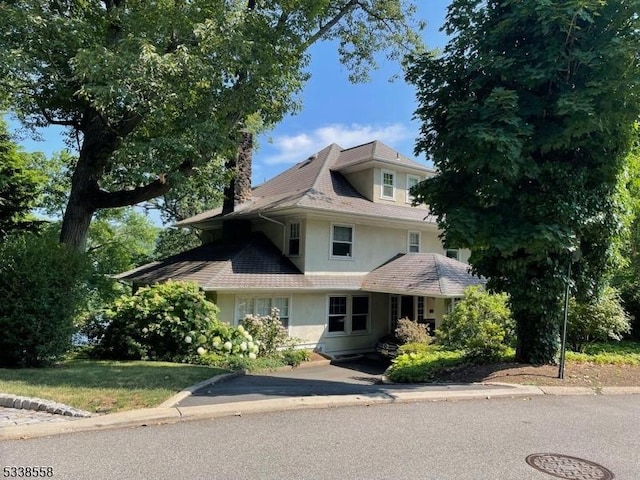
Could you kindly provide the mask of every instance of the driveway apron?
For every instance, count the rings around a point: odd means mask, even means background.
[[[320,366],[315,366],[262,374],[248,374],[202,388],[180,402],[179,406],[192,406],[209,405],[277,398],[293,397],[337,395],[377,394],[384,395],[391,394],[395,391],[420,390],[457,390],[482,389],[490,390],[497,387],[489,385],[418,385],[382,384],[382,376],[387,365],[378,359],[361,358]]]

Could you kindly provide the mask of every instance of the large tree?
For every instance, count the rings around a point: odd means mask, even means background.
[[[64,0],[16,0],[0,2],[0,89],[9,92],[10,107],[27,126],[61,125],[68,128],[70,140],[76,141],[79,155],[73,169],[71,190],[63,221],[61,241],[81,250],[85,247],[87,231],[93,214],[100,209],[137,204],[161,196],[207,164],[214,164],[223,176],[224,159],[233,158],[251,116],[271,125],[299,106],[295,97],[307,77],[308,47],[318,40],[337,39],[341,58],[349,68],[352,79],[362,79],[380,50],[396,57],[420,43],[411,24],[414,6],[405,0],[316,0],[284,1],[228,0],[224,1]]]
[[[414,57],[407,78],[417,87],[419,107],[416,113],[423,123],[416,150],[431,155],[439,174],[418,187],[418,200],[429,204],[441,227],[446,246],[472,248],[471,263],[475,272],[488,277],[490,287],[510,293],[512,311],[517,322],[517,361],[537,363],[553,362],[557,353],[563,294],[572,250],[579,249],[582,257],[572,270],[580,296],[597,295],[611,259],[611,245],[620,221],[616,190],[630,144],[632,125],[640,113],[639,22],[640,0],[555,0],[535,1],[505,0],[453,0],[444,29],[451,38],[442,55]]]

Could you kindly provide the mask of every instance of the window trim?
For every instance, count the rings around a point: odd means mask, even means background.
[[[330,228],[329,256],[330,259],[335,260],[343,260],[352,261],[355,257],[354,253],[355,247],[355,224],[331,223]],[[351,247],[349,256],[342,256],[333,254],[334,237],[334,227],[343,227],[351,229],[351,241],[350,243]],[[349,242],[337,241],[340,243],[347,243]]]
[[[299,257],[301,254],[301,222],[297,221],[292,221],[288,223],[287,234],[287,255],[291,257]],[[291,240],[298,240],[298,252],[294,254],[291,253]],[[297,224],[297,238],[292,236],[292,227]]]
[[[407,253],[419,253],[421,252],[421,232],[419,231],[408,231],[407,238]],[[411,242],[411,238],[412,234],[417,234],[418,238],[417,249],[417,251],[413,252],[411,249],[412,244]]]
[[[345,294],[337,293],[335,294],[328,294],[326,298],[325,325],[325,332],[324,336],[329,337],[356,336],[370,335],[372,331],[371,304],[371,294],[361,293]],[[346,311],[344,323],[345,331],[335,331],[331,332],[329,329],[329,321],[330,303],[331,299],[337,297],[346,298]],[[362,297],[367,299],[366,329],[353,331],[353,299],[356,297]]]
[[[413,202],[414,198],[410,193],[410,184],[409,186],[410,179],[414,179],[417,180],[416,184],[421,182],[422,180],[420,176],[411,174],[407,174],[406,183],[406,195],[405,202],[409,204]]]
[[[460,249],[454,248],[448,248],[446,249],[445,250],[445,255],[447,258],[451,258],[455,260],[460,261]],[[452,256],[448,253],[451,252],[455,252],[455,256]]]
[[[241,319],[239,317],[239,303],[240,299],[246,299],[252,301],[253,311],[252,315],[256,315],[256,300],[268,298],[270,301],[271,308],[273,308],[273,303],[276,298],[283,298],[287,299],[288,309],[287,324],[285,327],[288,335],[290,335],[292,323],[291,324],[292,312],[292,295],[272,295],[257,293],[252,294],[236,294],[234,302],[234,321],[233,325],[236,326],[240,325]]]
[[[380,185],[380,198],[387,200],[395,200],[396,192],[396,175],[395,171],[389,170],[381,170]],[[385,183],[385,174],[390,174],[392,178],[392,185],[391,183],[392,192],[391,196],[385,195],[385,186],[389,187]]]

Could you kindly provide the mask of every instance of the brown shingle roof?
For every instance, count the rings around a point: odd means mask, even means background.
[[[365,276],[362,283],[362,289],[367,291],[413,295],[444,297],[460,297],[466,287],[474,285],[485,284],[484,280],[471,274],[468,265],[442,255],[431,253],[409,253],[398,255],[386,263]]]
[[[244,242],[209,244],[176,255],[159,262],[154,262],[120,274],[116,278],[144,284],[162,282],[170,279],[178,281],[191,281],[197,283],[203,289],[212,291],[258,289],[264,290],[283,289],[303,290],[326,289],[340,289],[355,290],[359,289],[363,275],[333,276],[304,276],[263,234],[255,234]]]
[[[252,199],[237,206],[234,212],[223,217],[230,218],[269,213],[286,208],[299,207],[332,212],[429,223],[435,224],[435,219],[425,208],[416,208],[396,204],[374,203],[358,193],[335,167],[343,167],[360,161],[375,158],[422,170],[427,170],[423,166],[399,154],[386,145],[376,141],[346,150],[335,144],[330,145],[304,161],[297,164],[265,183],[253,189]],[[222,220],[221,207],[178,222],[177,226],[196,225],[211,221]]]

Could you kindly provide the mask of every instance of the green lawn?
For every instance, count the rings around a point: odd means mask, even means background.
[[[100,361],[72,358],[61,362],[52,368],[30,369],[0,369],[0,392],[51,400],[69,405],[90,412],[105,413],[157,406],[174,394],[185,388],[226,371],[220,368],[162,362],[128,361]]]

